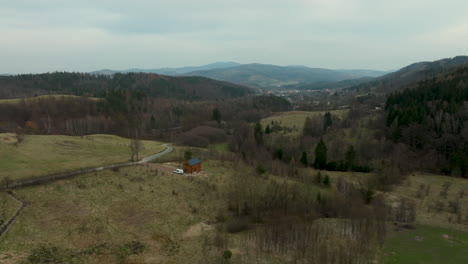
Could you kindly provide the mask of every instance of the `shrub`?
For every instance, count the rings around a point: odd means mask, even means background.
[[[334,161],[330,161],[332,162],[328,162],[326,166],[326,169],[330,171],[336,171],[338,166],[336,162]]]
[[[460,201],[458,200],[452,200],[454,201],[449,201],[448,203],[448,207],[449,207],[452,213],[457,214],[460,212]]]
[[[222,211],[218,211],[218,212],[215,217],[215,218],[218,223],[222,223],[226,222],[227,218]]]
[[[321,184],[322,182],[322,176],[320,171],[318,171],[315,177],[315,180],[316,184]]]
[[[115,254],[118,259],[119,262],[124,262],[128,256],[142,253],[146,247],[144,244],[138,241],[132,241],[120,246],[118,246],[115,250]]]
[[[237,218],[232,217],[234,218],[229,218],[226,223],[226,228],[227,232],[232,233],[238,233],[249,229],[249,225],[247,219],[245,218],[235,217]]]
[[[259,164],[256,166],[256,170],[257,174],[261,175],[265,173],[266,173],[266,169],[262,164]]]
[[[447,198],[448,192],[451,185],[451,183],[449,182],[444,182],[444,185],[443,183],[442,188],[440,192],[440,196],[445,199]]]
[[[328,187],[330,186],[330,179],[328,175],[325,175],[323,179],[323,184]]]
[[[354,169],[355,172],[360,172],[367,173],[371,171],[370,167],[367,165],[357,165],[359,166],[355,166]]]
[[[34,249],[28,257],[27,259],[28,263],[34,264],[51,263],[65,263],[69,262],[68,258],[63,250],[57,247],[51,247],[41,246],[38,248]]]
[[[225,250],[223,253],[223,258],[227,260],[231,259],[232,255],[232,252],[229,250]]]

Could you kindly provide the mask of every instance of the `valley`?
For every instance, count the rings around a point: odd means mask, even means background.
[[[322,89],[300,90],[280,89],[270,93],[259,80],[256,88],[214,80],[203,77],[175,77],[145,73],[115,73],[111,75],[64,73],[7,76],[0,79],[0,179],[4,189],[0,193],[0,263],[351,263],[439,263],[443,260],[456,264],[465,262],[468,231],[467,130],[467,66],[458,58],[408,66],[397,72],[357,82],[339,81],[339,87]],[[26,186],[11,184],[18,181],[87,168],[100,168],[96,170]],[[173,173],[177,169],[185,170],[194,159],[201,167],[201,173]],[[230,71],[235,65],[205,71]],[[124,167],[102,167],[117,163],[130,163]]]

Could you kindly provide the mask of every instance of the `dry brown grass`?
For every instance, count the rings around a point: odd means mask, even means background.
[[[172,263],[190,263],[200,257],[201,235],[212,232],[213,227],[207,224],[214,221],[215,214],[223,203],[222,197],[214,185],[222,183],[223,174],[219,174],[218,164],[207,162],[204,169],[212,172],[209,177],[184,177],[174,174],[157,172],[156,170],[143,166],[121,169],[117,172],[105,171],[95,174],[84,175],[73,179],[17,190],[17,194],[28,202],[28,206],[0,241],[0,252],[7,252],[11,256],[1,263],[16,263],[16,258],[23,258],[33,249],[42,244],[63,248],[82,249],[102,243],[107,243],[111,246],[118,245],[134,240],[144,243],[147,247],[143,254],[130,257],[130,263],[153,263],[157,262]],[[89,258],[85,263],[115,263],[114,256],[96,255]],[[0,260],[7,255],[1,253]]]

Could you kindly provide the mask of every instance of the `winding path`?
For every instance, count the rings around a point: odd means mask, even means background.
[[[93,168],[84,169],[48,175],[27,179],[20,180],[6,184],[0,186],[0,190],[9,190],[6,192],[21,204],[21,205],[15,213],[7,222],[0,226],[0,239],[5,232],[6,232],[8,228],[20,214],[23,210],[27,204],[26,202],[21,199],[12,191],[9,189],[16,189],[28,186],[40,184],[57,180],[62,179],[70,178],[77,175],[101,171],[107,169],[111,169],[135,165],[140,165],[148,162],[163,156],[173,151],[173,147],[168,144],[162,144],[166,149],[158,153],[143,157],[140,161],[123,163],[114,164]]]

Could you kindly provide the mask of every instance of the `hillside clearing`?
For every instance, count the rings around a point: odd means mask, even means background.
[[[271,127],[274,122],[279,124],[282,127],[286,127],[292,130],[289,134],[293,136],[298,136],[302,131],[306,118],[324,114],[328,111],[315,111],[311,112],[305,111],[291,111],[289,112],[285,112],[277,114],[261,120],[261,124],[264,128],[268,125]],[[333,115],[340,118],[348,112],[345,110],[334,110],[329,112]]]

